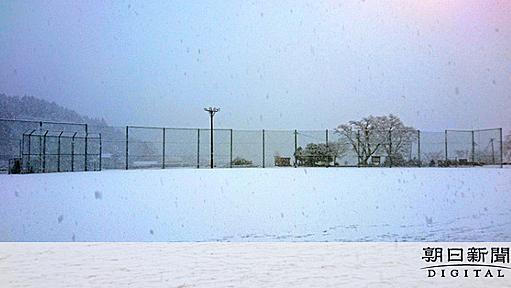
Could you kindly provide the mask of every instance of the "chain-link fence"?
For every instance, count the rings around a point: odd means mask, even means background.
[[[448,130],[441,132],[427,132],[410,129],[400,130],[392,129],[384,131],[370,130],[250,130],[213,129],[213,149],[211,149],[211,129],[203,129],[132,126],[119,127],[23,120],[0,120],[0,144],[2,148],[0,168],[6,170],[10,159],[21,159],[24,165],[30,163],[32,172],[95,170],[100,161],[102,169],[159,169],[183,167],[203,168],[210,167],[212,159],[215,167],[221,168],[264,167],[465,167],[482,166],[497,167],[503,165],[502,129],[470,130]],[[94,150],[84,151],[85,147],[77,140],[89,136],[101,134],[101,153],[98,161],[85,164],[88,153],[95,154]],[[61,168],[55,166],[58,162],[55,156],[55,131],[60,131],[65,139],[60,148],[69,151],[69,135],[76,133],[74,159],[68,159],[70,153],[60,153]],[[39,139],[44,139],[44,131],[49,131],[47,135],[47,162],[43,165],[39,157],[31,157],[43,152],[36,147],[31,147],[31,153],[26,152],[27,132],[33,133],[29,138],[31,143],[38,143]],[[32,154],[29,159],[23,153]],[[75,163],[71,167],[68,163]]]
[[[61,131],[70,132],[87,132],[87,124],[79,123],[72,123],[38,120],[6,119],[0,117],[0,172],[7,172],[10,164],[16,159],[22,159],[23,139],[23,134],[28,131],[37,130]]]
[[[89,171],[97,171],[101,170],[101,135],[80,132],[53,131],[34,129],[23,133],[21,158],[15,158],[11,160],[10,173],[35,173],[58,172]]]
[[[446,158],[448,161],[467,163],[478,166],[482,166],[486,165],[497,166],[502,165],[503,160],[502,133],[501,129],[487,129],[483,130],[474,130],[470,131],[448,130],[446,132]]]
[[[126,127],[110,126],[100,125],[102,126],[93,125],[89,125],[88,130],[90,133],[101,134],[102,146],[102,152],[101,156],[102,162],[102,169],[126,169],[126,142]]]
[[[360,167],[460,167],[483,166],[502,166],[501,129],[496,129],[465,131],[424,132],[418,130],[362,131],[316,130],[245,130],[215,129],[213,137],[213,157],[211,157],[211,129],[195,129],[127,126],[126,131],[126,143],[127,147],[125,163],[128,163],[127,169],[140,168],[196,167],[201,168],[210,167],[213,158],[214,167],[224,168],[231,167]],[[466,137],[467,133],[474,135],[473,140]]]

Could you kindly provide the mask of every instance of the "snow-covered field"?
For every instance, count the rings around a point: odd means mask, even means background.
[[[0,175],[0,241],[7,241],[511,241],[511,169],[473,168],[458,169],[414,168],[407,169],[307,168],[269,169],[182,169],[114,171],[20,175]]]
[[[197,287],[385,287],[489,287],[511,287],[511,270],[504,269],[505,278],[497,278],[497,272],[493,271],[493,278],[474,278],[472,269],[468,277],[427,278],[428,272],[420,268],[428,264],[421,258],[424,247],[453,247],[452,243],[316,243],[0,243],[0,287],[52,287],[178,287],[182,288]],[[510,243],[476,243],[483,247],[509,247]],[[474,243],[456,243],[455,246],[464,248],[473,247]]]

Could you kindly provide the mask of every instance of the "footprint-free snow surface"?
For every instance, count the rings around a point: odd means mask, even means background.
[[[458,169],[444,168],[381,169],[333,168],[275,168],[271,169],[184,169],[113,171],[18,175],[0,175],[0,241],[511,241],[511,169],[473,168]]]

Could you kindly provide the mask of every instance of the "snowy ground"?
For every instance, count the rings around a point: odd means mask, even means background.
[[[143,170],[17,175],[0,175],[0,241],[511,241],[511,169],[473,168],[423,168],[397,169],[318,168],[312,169],[276,168],[272,169],[189,169]]]
[[[420,268],[429,265],[421,258],[423,249],[430,244],[436,247],[453,247],[452,243],[358,243],[0,243],[0,287],[52,287],[177,287],[181,288],[196,287],[399,287],[500,287],[511,287],[511,270],[503,269],[504,278],[497,278],[497,272],[493,271],[493,278],[474,278],[472,269],[469,277],[427,278],[428,271]],[[509,247],[510,243],[477,243],[478,247]],[[475,243],[456,243],[455,247],[471,248]],[[448,274],[452,268],[446,268]]]

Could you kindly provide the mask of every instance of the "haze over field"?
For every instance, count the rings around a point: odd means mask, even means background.
[[[219,126],[243,129],[313,129],[332,128],[341,123],[368,115],[398,114],[406,124],[422,129],[438,131],[447,128],[469,128],[504,127],[507,131],[511,128],[508,110],[511,103],[511,2],[507,1],[326,1],[230,2],[204,1],[200,3],[167,1],[149,3],[132,1],[102,2],[0,2],[0,93],[11,95],[31,95],[61,104],[84,115],[103,118],[113,125],[134,124],[205,127],[209,120],[201,108],[211,105],[221,106],[216,122]]]

